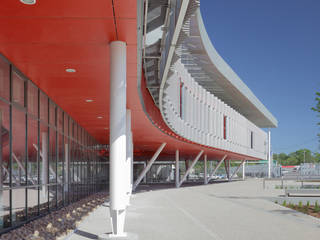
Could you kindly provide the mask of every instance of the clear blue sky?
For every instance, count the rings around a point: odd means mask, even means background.
[[[272,138],[272,148],[275,153],[284,152],[288,153],[303,148],[308,148],[313,151],[320,151],[317,136],[319,129],[316,124],[320,119],[316,118],[316,113],[309,109],[315,105],[315,91],[320,91],[320,0],[219,0],[201,0],[201,11],[208,34],[213,44],[219,53],[261,101],[272,113],[278,119],[279,127],[271,130]]]

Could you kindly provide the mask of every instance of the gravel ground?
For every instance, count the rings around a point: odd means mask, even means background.
[[[100,205],[105,202],[107,196],[105,192],[101,192],[92,195],[77,202],[71,204],[56,211],[54,211],[47,215],[26,224],[5,234],[1,235],[0,240],[48,240],[63,239],[66,235],[74,230],[82,218],[86,216]]]

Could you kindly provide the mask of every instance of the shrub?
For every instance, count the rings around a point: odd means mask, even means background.
[[[299,208],[302,208],[303,207],[302,202],[303,201],[299,201],[299,205],[298,203]]]
[[[284,200],[282,204],[283,206],[287,206],[286,200]]]
[[[310,202],[308,200],[306,206],[309,207],[310,206]]]

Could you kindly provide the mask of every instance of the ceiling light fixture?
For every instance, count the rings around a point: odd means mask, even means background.
[[[94,101],[91,99],[86,99],[85,101],[89,103]]]
[[[27,5],[32,5],[36,4],[36,0],[21,0],[19,1]]]
[[[106,127],[103,129],[108,130],[108,128]]]
[[[101,116],[96,117],[99,119],[100,119],[104,118]]]
[[[65,71],[69,73],[73,73],[77,71],[76,70],[71,68],[67,68]]]

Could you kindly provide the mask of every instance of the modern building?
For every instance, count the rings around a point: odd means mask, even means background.
[[[223,162],[229,179],[235,174],[229,172],[231,160],[254,160],[270,158],[270,137],[262,128],[277,128],[277,121],[267,109],[215,50],[206,32],[199,8],[200,0],[97,0],[93,1],[75,0],[2,0],[0,10],[0,124],[1,128],[0,143],[0,231],[5,231],[94,192],[107,189],[110,183],[111,216],[115,235],[122,235],[125,211],[132,190],[142,181],[154,162],[175,163],[175,180],[177,188],[185,181],[198,160],[204,161],[204,181],[205,184]],[[133,178],[132,161],[145,163]],[[211,173],[207,172],[208,160],[218,163]],[[186,167],[182,175],[179,171],[180,161],[185,161]]]

